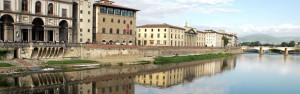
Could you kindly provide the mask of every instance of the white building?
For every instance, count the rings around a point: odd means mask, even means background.
[[[223,37],[222,33],[212,30],[204,30],[205,34],[205,41],[206,47],[223,47],[222,42],[222,35]]]
[[[45,42],[50,41],[56,41],[75,42],[72,36],[73,32],[72,27],[72,18],[73,20],[72,9],[73,4],[72,0],[55,1],[53,0],[0,0],[0,36],[0,40],[5,41],[30,41],[28,42],[43,41]]]

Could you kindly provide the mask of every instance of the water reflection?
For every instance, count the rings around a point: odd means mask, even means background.
[[[135,82],[140,85],[147,86],[151,86],[156,87],[165,88],[183,83],[184,84],[192,82],[194,79],[205,76],[212,76],[218,73],[235,68],[236,64],[236,57],[229,57],[229,58],[213,60],[208,61],[203,63],[198,63],[200,64],[185,67],[181,67],[173,69],[167,70],[162,71],[149,74],[139,75],[136,76]]]
[[[25,82],[29,85],[28,88],[21,88],[9,89],[0,92],[0,94],[135,94],[135,84],[141,85],[145,87],[164,88],[175,86],[181,84],[185,84],[192,83],[196,79],[203,77],[210,77],[222,72],[231,70],[236,67],[236,56],[226,58],[222,59],[217,59],[202,61],[196,61],[187,63],[166,65],[159,66],[153,65],[141,65],[133,67],[128,67],[106,68],[100,69],[79,71],[71,72],[53,73],[49,73],[31,74],[30,76],[21,78],[15,78],[15,81],[33,81],[31,82]],[[24,80],[25,79],[31,79],[33,80]]]

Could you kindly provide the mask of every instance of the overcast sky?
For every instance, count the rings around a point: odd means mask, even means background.
[[[186,21],[192,26],[200,30],[211,29],[220,30],[218,29],[223,29],[229,32],[236,32],[239,36],[243,36],[253,34],[270,34],[276,36],[300,36],[300,0],[114,0],[117,4],[138,9],[140,10],[137,16],[137,25],[150,24],[167,23],[179,26],[183,26]]]

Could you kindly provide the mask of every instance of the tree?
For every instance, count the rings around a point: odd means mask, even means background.
[[[295,47],[296,44],[295,41],[290,41],[288,45],[288,47]]]
[[[282,47],[286,47],[290,45],[286,42],[282,42],[281,45]]]
[[[227,37],[223,36],[222,39],[224,42],[224,47],[226,47],[228,45],[229,41],[229,39]]]

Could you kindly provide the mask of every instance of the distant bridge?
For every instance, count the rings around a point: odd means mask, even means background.
[[[251,47],[247,46],[243,46],[241,47],[243,51],[246,50],[247,50],[251,49],[258,50],[259,54],[264,54],[265,52],[265,51],[274,49],[275,50],[279,50],[284,52],[284,55],[288,55],[289,53],[289,51],[298,50],[300,50],[300,47],[276,47],[262,46],[257,46]]]

